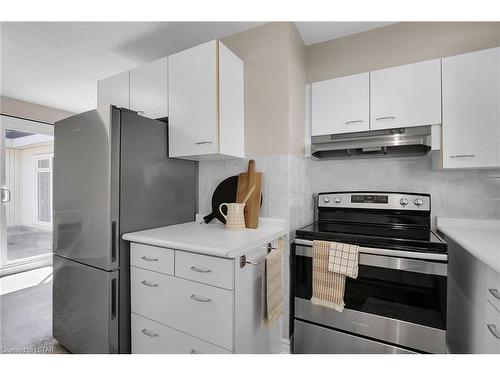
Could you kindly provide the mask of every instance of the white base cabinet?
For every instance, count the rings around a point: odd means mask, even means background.
[[[167,354],[186,353],[281,353],[281,319],[269,327],[263,325],[262,291],[263,267],[250,265],[240,267],[239,258],[235,259],[224,258],[140,244],[131,243],[131,287],[132,353],[163,353]],[[267,245],[253,250],[246,254],[248,260],[262,263],[267,251]]]
[[[132,353],[137,354],[230,354],[230,351],[191,336],[162,324],[133,313],[132,312],[131,319]]]
[[[500,167],[500,48],[489,49],[446,58],[442,59],[443,121],[443,168],[495,168]]]
[[[451,239],[445,236],[448,246],[449,254],[448,277],[447,330],[447,351],[452,354],[500,354],[500,312],[496,306],[500,306],[500,275],[488,267]]]

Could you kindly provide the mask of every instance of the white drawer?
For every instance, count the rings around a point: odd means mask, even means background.
[[[492,304],[486,301],[485,324],[484,331],[484,353],[489,354],[500,354],[500,313],[494,308]]]
[[[135,267],[131,267],[131,311],[136,313],[227,349],[233,351],[233,292],[219,288],[210,286],[179,278],[161,274]]]
[[[174,258],[174,250],[158,247],[136,243],[131,243],[130,256],[130,263],[131,265],[159,272],[172,275],[174,274],[174,267],[175,263]]]
[[[227,259],[179,251],[176,251],[175,258],[175,276],[176,276],[228,289],[233,289],[234,281],[233,282],[234,262],[232,259]]]
[[[132,313],[131,316],[131,328],[132,354],[230,354],[231,352],[222,348],[161,324]]]
[[[486,286],[486,290],[487,298],[500,313],[500,274],[496,272],[489,268],[487,269]]]

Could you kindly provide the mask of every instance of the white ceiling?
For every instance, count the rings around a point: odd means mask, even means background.
[[[300,33],[305,44],[308,45],[317,43],[350,35],[393,24],[395,22],[295,22],[295,24]]]
[[[1,61],[1,95],[74,112],[80,112],[94,108],[96,104],[96,84],[97,80],[204,42],[216,38],[220,38],[263,24],[258,22],[59,22],[2,22],[0,27]],[[297,27],[304,41],[307,45],[356,33],[387,25],[387,22],[296,22]]]

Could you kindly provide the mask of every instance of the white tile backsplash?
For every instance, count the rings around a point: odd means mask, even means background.
[[[500,170],[432,170],[432,155],[423,157],[380,159],[371,159],[328,161],[309,160],[308,166],[311,170],[311,176],[309,180],[314,194],[324,191],[349,190],[368,190],[414,192],[431,194],[433,223],[435,226],[435,217],[439,216],[473,218],[483,218],[500,219]]]

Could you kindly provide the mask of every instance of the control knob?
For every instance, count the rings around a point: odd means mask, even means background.
[[[325,203],[329,203],[330,202],[330,198],[328,196],[324,196],[323,198],[323,202]]]
[[[407,198],[401,198],[400,200],[400,204],[404,206],[406,206],[409,202]]]
[[[334,199],[334,201],[337,205],[338,204],[341,202],[341,198],[337,197]]]
[[[414,204],[417,206],[421,206],[423,204],[423,200],[421,198],[417,198],[414,200]]]

